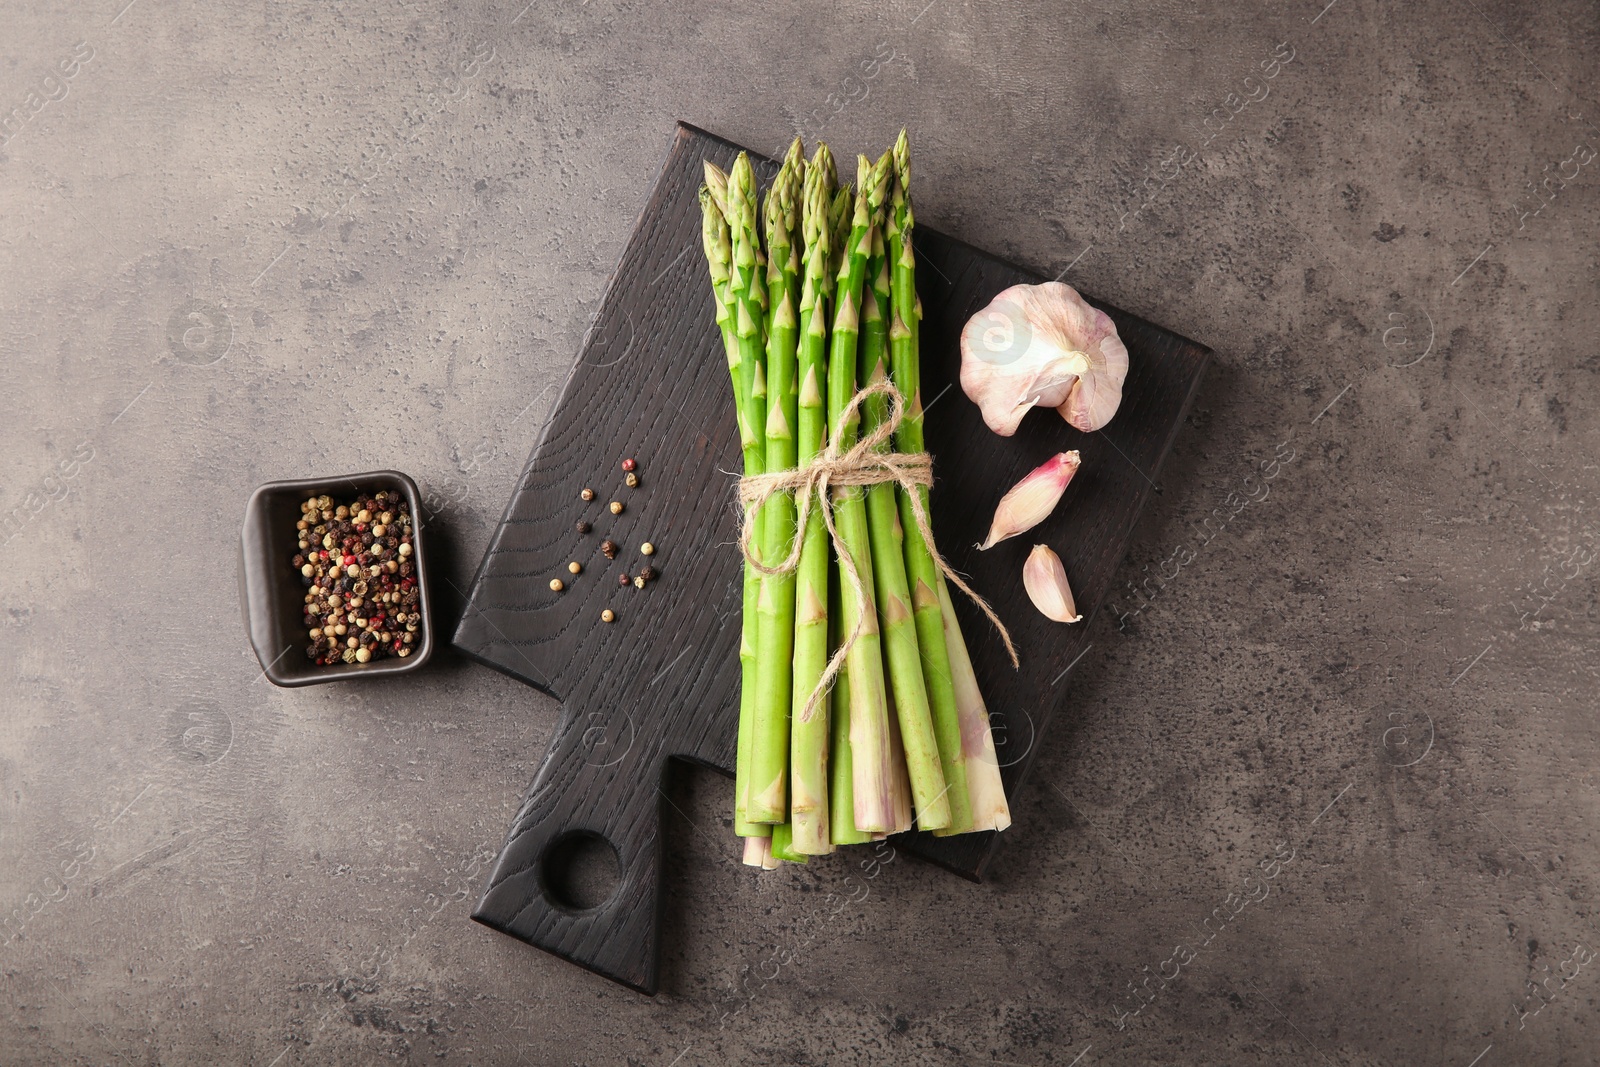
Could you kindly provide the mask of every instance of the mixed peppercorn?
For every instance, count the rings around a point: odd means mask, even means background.
[[[656,570],[647,564],[634,576],[625,572],[617,576],[617,583],[620,588],[634,587],[641,590],[658,576]],[[637,461],[630,457],[621,461],[625,484],[630,488],[636,488],[640,483]],[[606,560],[615,560],[622,548],[619,544],[608,537],[601,541],[599,548]],[[594,528],[588,520],[579,519],[574,526],[580,535],[589,533]],[[595,490],[585,486],[580,492],[580,498],[587,503],[598,499]],[[606,507],[612,515],[619,515],[626,509],[621,501],[611,501]],[[555,592],[562,592],[567,586],[561,578],[551,578],[548,587]],[[600,614],[603,622],[614,622],[617,616],[614,610],[607,608]],[[656,546],[645,541],[638,549],[644,556],[652,556]],[[575,576],[582,573],[583,567],[577,560],[568,564],[568,571]]]
[[[308,658],[319,665],[366,662],[391,656],[405,658],[420,644],[422,622],[414,559],[412,516],[400,494],[385,492],[361,496],[347,503],[336,503],[326,494],[302,502],[302,517],[297,522],[299,552],[292,558],[306,588],[303,620],[312,642],[305,648]]]

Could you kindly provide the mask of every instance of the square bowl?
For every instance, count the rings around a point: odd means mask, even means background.
[[[434,646],[426,551],[419,491],[413,479],[398,471],[382,470],[353,475],[271,482],[256,489],[248,501],[240,544],[241,603],[246,631],[265,676],[276,686],[291,687],[392,676],[418,670],[431,658]],[[312,495],[327,494],[337,499],[382,491],[401,493],[412,515],[412,562],[419,595],[420,639],[409,656],[378,659],[363,663],[320,666],[307,659],[304,649],[309,639],[303,624],[304,581],[291,564],[299,549],[296,523],[301,517],[301,503]]]

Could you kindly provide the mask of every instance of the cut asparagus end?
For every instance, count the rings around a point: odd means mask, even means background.
[[[792,823],[781,823],[774,825],[771,840],[771,854],[776,859],[792,862],[803,863],[807,862],[807,855],[793,848],[792,841]]]
[[[766,837],[759,837],[749,836],[744,838],[742,861],[744,865],[759,868],[763,868],[770,849],[770,839]]]
[[[941,581],[938,589],[951,668],[952,681],[962,725],[962,741],[974,830],[1003,830],[1011,824],[1011,817],[1002,781],[986,707],[979,689],[946,582]]]

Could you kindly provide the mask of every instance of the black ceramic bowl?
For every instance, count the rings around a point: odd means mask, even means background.
[[[397,471],[383,470],[355,475],[273,482],[257,488],[248,502],[240,543],[241,602],[246,630],[266,677],[277,686],[296,687],[335,681],[385,677],[419,670],[432,656],[434,640],[430,606],[426,548],[419,490],[411,478]],[[296,523],[301,517],[301,503],[312,495],[328,494],[338,500],[381,491],[402,493],[412,517],[412,560],[419,593],[420,641],[406,658],[381,658],[365,663],[319,666],[306,657],[305,649],[310,640],[303,624],[304,582],[291,563],[299,549]]]

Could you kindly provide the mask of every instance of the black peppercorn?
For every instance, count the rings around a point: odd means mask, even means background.
[[[582,520],[578,520],[576,524],[576,529],[579,534],[587,534],[591,529],[591,525],[589,522]]]

